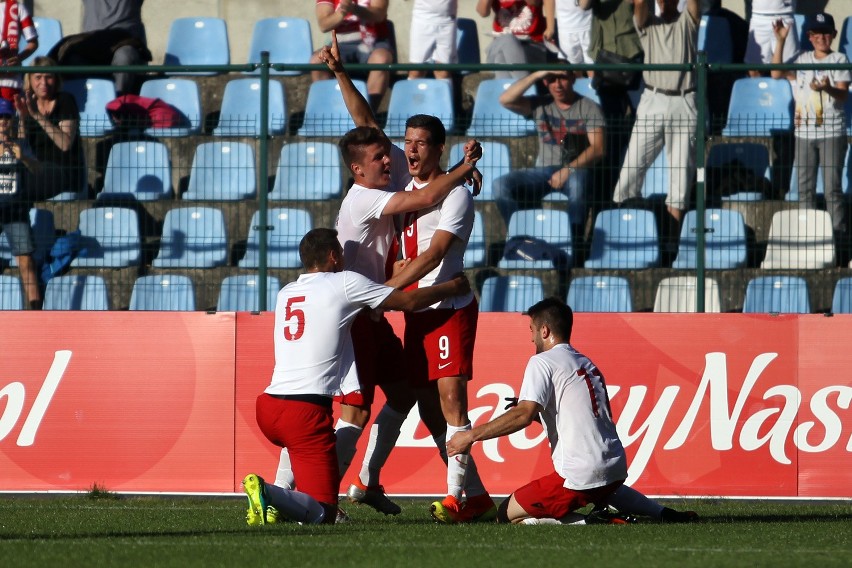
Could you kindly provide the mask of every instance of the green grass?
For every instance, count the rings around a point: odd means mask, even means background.
[[[848,566],[852,555],[852,504],[848,502],[821,502],[670,501],[673,507],[695,509],[703,517],[700,523],[686,525],[635,524],[626,526],[570,526],[438,525],[429,520],[427,500],[399,500],[404,512],[397,517],[384,517],[363,506],[344,506],[354,522],[335,526],[302,526],[292,523],[250,528],[244,524],[245,500],[236,498],[138,497],[104,496],[102,489],[98,496],[0,496],[0,566],[254,566],[313,566],[335,568],[351,566],[464,567],[515,565],[519,567],[573,566],[610,568],[620,566]]]

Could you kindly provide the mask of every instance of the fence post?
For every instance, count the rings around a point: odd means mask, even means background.
[[[268,100],[270,75],[269,52],[262,50],[260,66],[260,122],[258,174],[257,186],[258,190],[259,257],[258,270],[258,311],[266,311],[269,307],[267,303],[267,240],[269,227],[267,216],[268,194],[268,122],[269,104]]]
[[[696,68],[696,95],[697,121],[695,133],[696,137],[696,253],[696,313],[705,313],[705,181],[706,115],[705,111],[707,99],[707,60],[705,51],[699,51]]]

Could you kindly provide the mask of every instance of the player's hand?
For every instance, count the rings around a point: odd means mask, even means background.
[[[336,31],[332,30],[332,41],[330,46],[324,46],[320,51],[318,56],[321,61],[324,62],[332,73],[339,73],[343,71],[343,66],[340,57],[339,46],[336,34]]]
[[[448,456],[452,456],[469,452],[473,442],[472,436],[470,431],[462,431],[453,435],[451,439],[447,442],[446,447]]]
[[[482,173],[474,167],[469,176],[465,178],[465,183],[471,185],[471,192],[474,197],[478,195],[481,191],[482,187],[483,177]]]
[[[412,259],[402,259],[394,262],[392,266],[392,278],[398,276],[410,263]]]
[[[455,290],[453,295],[458,296],[468,294],[471,290],[470,283],[467,277],[464,273],[460,273],[455,275],[451,282],[453,285]]]
[[[483,151],[480,142],[475,139],[470,139],[465,143],[464,150],[464,162],[474,164],[482,157]]]

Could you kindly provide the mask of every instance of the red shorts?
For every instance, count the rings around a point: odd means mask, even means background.
[[[565,480],[558,473],[554,472],[546,476],[533,481],[514,492],[515,500],[532,518],[561,518],[573,511],[592,503],[604,503],[613,492],[623,484],[624,480],[618,481],[605,486],[584,490],[575,490],[564,487]]]
[[[256,419],[262,433],[274,444],[288,449],[293,472],[299,491],[309,495],[321,503],[337,506],[340,481],[335,445],[336,439],[333,424],[331,400],[327,406],[310,402],[283,399],[264,393],[257,398],[256,407]]]
[[[391,325],[383,315],[375,322],[372,317],[375,313],[365,309],[356,317],[351,329],[351,333],[360,387],[360,391],[336,397],[337,401],[358,406],[367,406],[372,404],[377,385],[398,381],[404,376],[404,363],[402,342],[395,334]]]
[[[473,372],[473,355],[478,317],[478,304],[475,299],[462,309],[437,309],[405,314],[405,358],[411,381],[416,385],[446,377],[466,377],[472,380]]]

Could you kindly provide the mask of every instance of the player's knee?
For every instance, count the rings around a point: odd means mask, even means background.
[[[508,509],[509,505],[512,495],[510,495],[498,506],[497,513],[496,521],[499,523],[510,523],[508,515]]]

